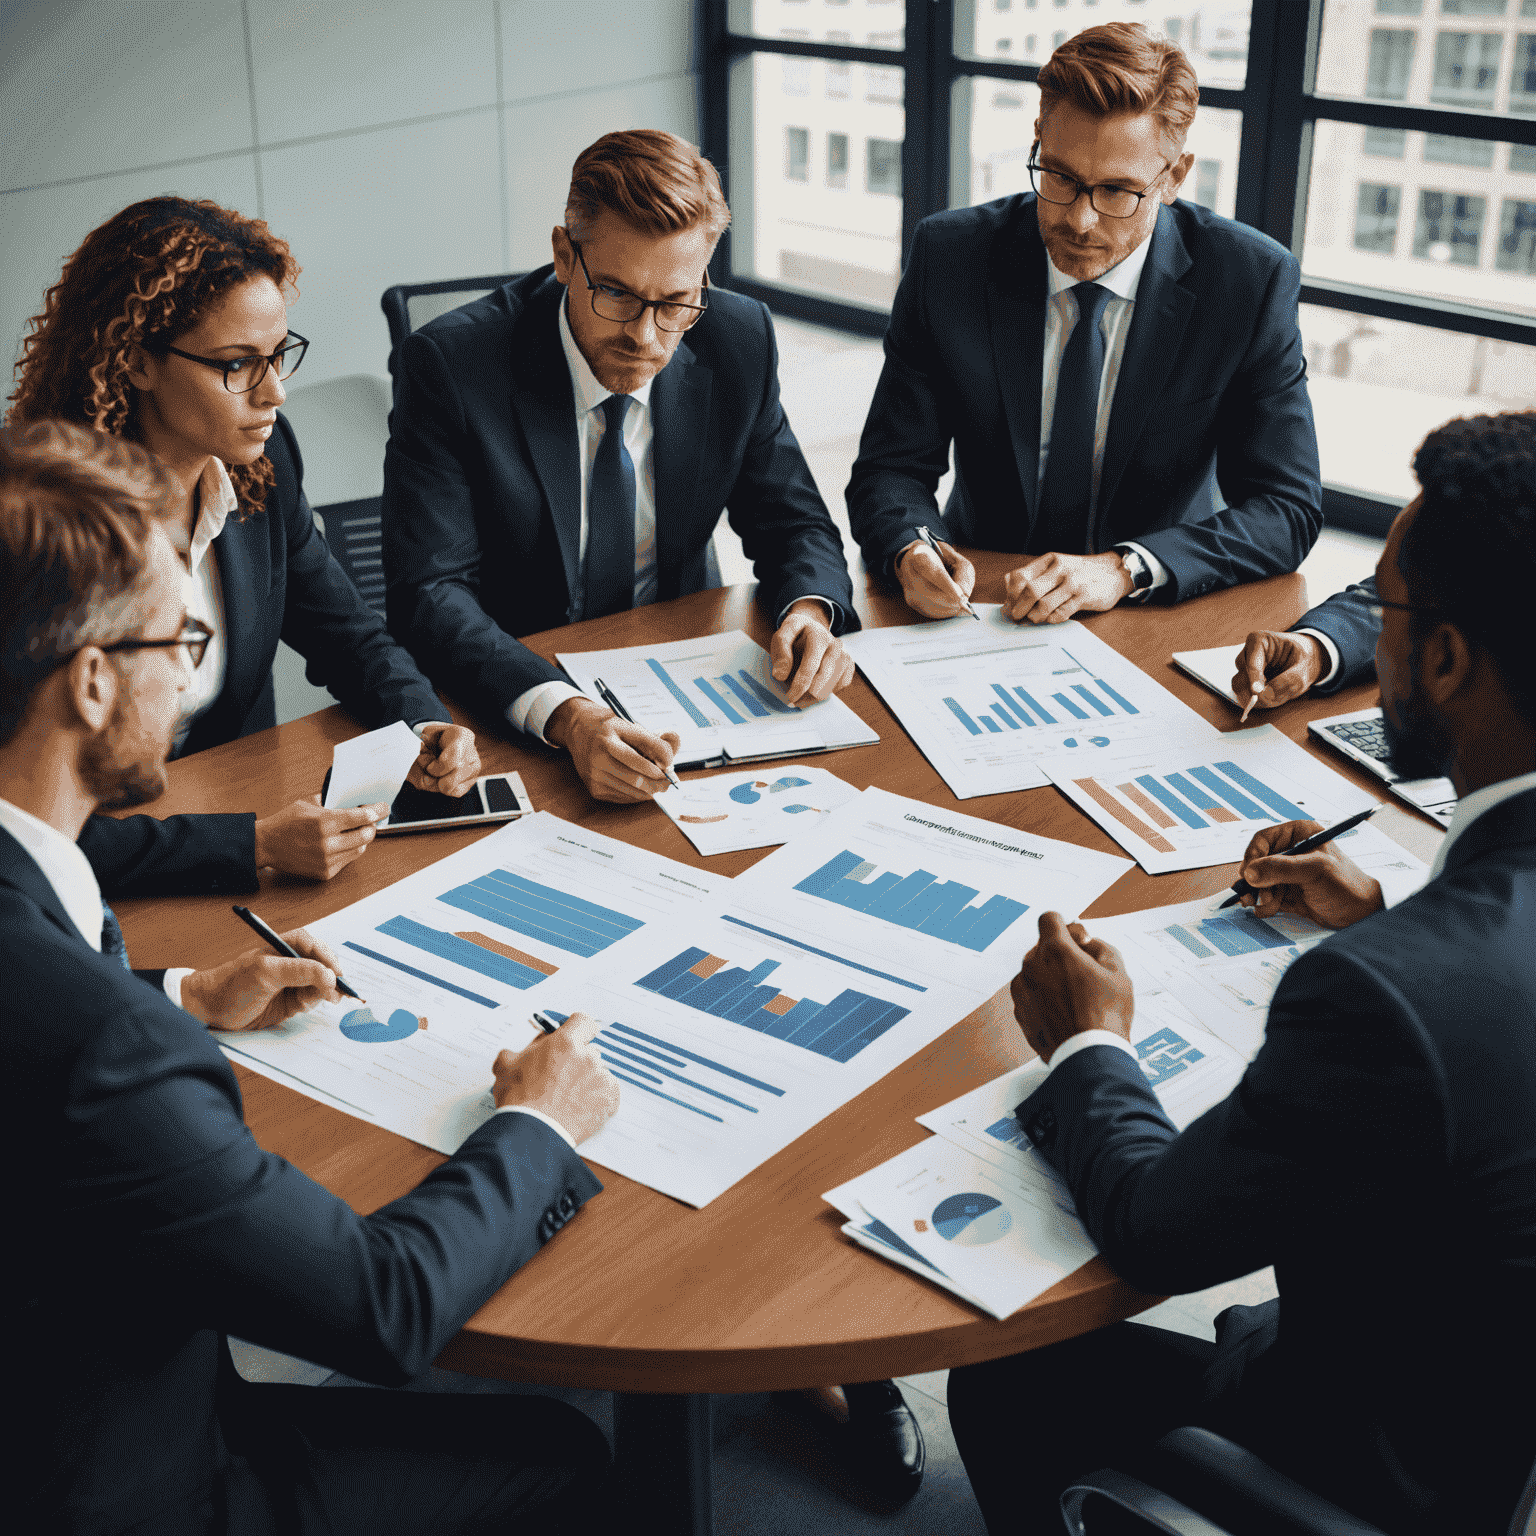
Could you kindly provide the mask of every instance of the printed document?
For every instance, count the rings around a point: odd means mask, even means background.
[[[780,845],[822,824],[832,810],[860,794],[856,788],[824,769],[800,765],[781,769],[768,768],[691,778],[654,796],[654,801],[701,854],[707,855]]]

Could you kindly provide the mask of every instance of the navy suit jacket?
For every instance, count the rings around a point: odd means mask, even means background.
[[[565,290],[547,265],[433,321],[406,339],[393,358],[396,392],[385,465],[383,521],[390,626],[428,672],[472,707],[500,717],[519,694],[564,675],[517,639],[581,617],[580,505],[581,471],[573,395],[557,322]],[[755,300],[712,288],[708,310],[652,384],[658,599],[670,599],[719,584],[709,558],[711,537],[724,507],[753,564],[765,606],[774,616],[798,598],[819,595],[840,604],[844,631],[858,628],[842,544],[779,403],[776,343],[768,310]]]
[[[1293,964],[1273,997],[1264,1045],[1233,1094],[1179,1134],[1164,1117],[1135,1060],[1113,1048],[1084,1049],[1061,1064],[1017,1111],[1028,1137],[1068,1182],[1081,1216],[1106,1259],[1130,1283],[1152,1293],[1192,1292],[1273,1264],[1281,1298],[1259,1328],[1233,1329],[1218,1360],[1237,1439],[1355,1512],[1395,1533],[1503,1532],[1536,1452],[1536,963],[1536,790],[1489,809],[1456,841],[1443,874],[1403,904],[1339,932]]]
[[[1308,611],[1292,629],[1311,628],[1326,634],[1339,650],[1340,664],[1337,673],[1329,683],[1316,686],[1312,691],[1325,695],[1374,678],[1375,647],[1380,633],[1380,625],[1370,612],[1377,598],[1376,580],[1373,574],[1360,583],[1353,584]]]
[[[408,654],[390,638],[382,619],[363,600],[317,530],[302,485],[302,459],[291,427],[281,413],[265,450],[276,475],[263,511],[239,521],[232,515],[214,544],[222,587],[227,660],[224,687],[210,708],[193,723],[182,756],[269,728],[276,723],[272,670],[279,638],[305,657],[308,681],[325,688],[367,727],[452,718]],[[90,818],[80,840],[107,897],[146,896],[208,891],[251,891],[258,885],[254,861],[254,814],[223,816]]]
[[[1319,464],[1297,317],[1300,266],[1280,245],[1256,231],[1183,201],[1160,208],[1137,293],[1108,427],[1095,520],[1075,553],[1098,552],[1132,538],[1156,555],[1170,575],[1153,600],[1170,602],[1297,568],[1322,528]],[[871,570],[889,571],[892,559],[936,513],[935,490],[954,444],[956,479],[943,521],[956,544],[1026,552],[1036,519],[1047,271],[1033,193],[933,215],[919,224],[886,333],[884,363],[847,493],[851,525]]]
[[[531,1115],[495,1115],[411,1193],[365,1218],[255,1141],[244,1124],[237,1079],[203,1025],[82,941],[43,874],[15,840],[0,829],[0,946],[12,1001],[0,1013],[10,1098],[0,1122],[13,1178],[3,1290],[12,1343],[11,1392],[22,1411],[9,1433],[10,1498],[26,1531],[191,1533],[219,1529],[231,1468],[218,1391],[227,1332],[383,1384],[396,1385],[423,1371],[473,1312],[602,1186],[560,1137]]]

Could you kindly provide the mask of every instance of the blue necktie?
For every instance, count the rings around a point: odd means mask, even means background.
[[[101,953],[105,956],[116,959],[126,969],[131,969],[124,936],[119,923],[109,905],[103,900],[102,914]]]
[[[1070,290],[1076,302],[1078,314],[1060,362],[1046,468],[1040,492],[1039,508],[1029,542],[1029,553],[1037,554],[1052,551],[1075,554],[1090,553],[1090,516],[1096,417],[1105,350],[1100,322],[1111,291],[1094,283],[1079,283]]]
[[[607,424],[595,458],[588,490],[588,535],[585,559],[583,618],[593,618],[630,609],[633,605],[636,558],[635,520],[636,488],[634,465],[622,438],[625,415],[633,397],[612,394],[601,404]]]

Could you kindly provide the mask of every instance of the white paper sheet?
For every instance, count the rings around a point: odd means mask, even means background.
[[[1160,739],[1119,744],[1093,762],[1061,755],[1041,763],[1049,778],[1152,874],[1234,862],[1242,857],[1255,831],[1290,820],[1313,819],[1328,827],[1376,804],[1376,799],[1318,761],[1270,724],[1238,732],[1213,734],[1208,740]]]
[[[613,692],[636,723],[653,732],[675,731],[683,741],[676,760],[680,767],[783,756],[876,743],[880,738],[836,695],[819,703],[788,704],[782,685],[774,680],[768,653],[740,630],[686,640],[608,650],[557,654],[557,662],[594,701],[601,702],[598,678]]]
[[[831,810],[857,796],[860,791],[824,769],[799,765],[792,768],[765,768],[693,778],[654,797],[654,801],[701,854],[707,855],[778,845],[821,825]]]
[[[957,797],[963,799],[1044,785],[1041,760],[1067,752],[1080,753],[1089,764],[1111,746],[1171,732],[1192,744],[1214,739],[1219,733],[1182,701],[1075,620],[1052,626],[1018,625],[1003,617],[1000,605],[977,604],[981,624],[967,617],[909,626],[865,630],[844,639],[861,670]]]
[[[379,803],[387,806],[392,803],[421,751],[421,743],[409,726],[397,722],[337,744],[333,750],[333,763],[324,799],[326,808],[352,808]]]
[[[1215,693],[1241,709],[1247,701],[1238,699],[1230,685],[1245,645],[1240,642],[1204,649],[1172,653],[1171,660],[1182,670]]]

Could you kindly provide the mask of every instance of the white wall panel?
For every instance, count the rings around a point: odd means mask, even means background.
[[[587,0],[576,8],[543,0],[500,0],[502,17],[503,93],[508,101],[687,72],[692,68],[693,5],[690,0],[656,0],[648,5],[627,0]]]

